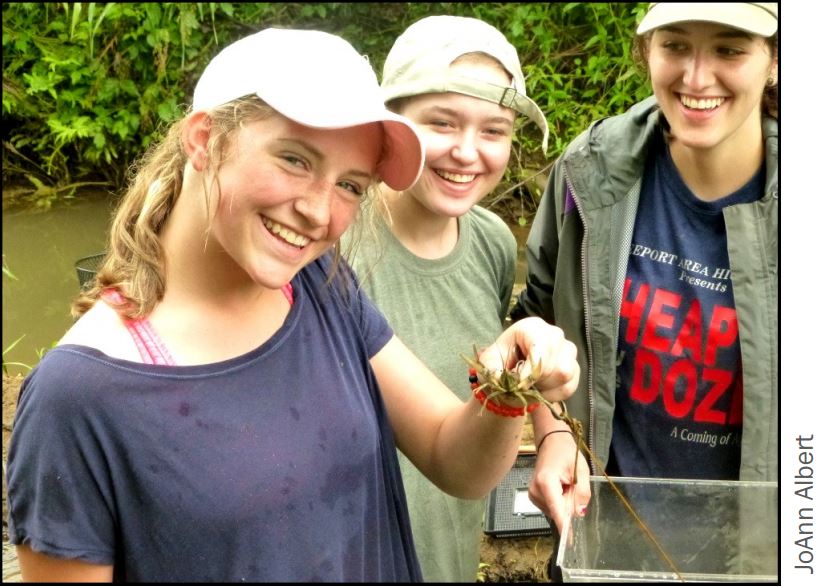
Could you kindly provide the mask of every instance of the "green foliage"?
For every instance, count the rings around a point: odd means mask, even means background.
[[[650,93],[644,76],[636,72],[629,52],[636,25],[647,4],[639,3],[130,3],[6,3],[3,12],[3,182],[21,185],[28,201],[43,206],[72,194],[86,182],[103,182],[119,189],[128,167],[163,131],[164,126],[184,113],[198,75],[215,51],[238,38],[268,26],[315,28],[339,34],[367,55],[378,73],[395,38],[411,23],[430,14],[453,14],[481,18],[499,28],[517,48],[527,79],[528,93],[543,109],[552,130],[547,154],[541,153],[541,139],[534,124],[522,124],[515,140],[513,158],[501,192],[491,204],[515,207],[511,214],[523,223],[535,207],[549,164],[591,121],[622,111]]]
[[[87,3],[13,3],[3,6],[3,153],[4,181],[28,181],[41,196],[36,201],[55,197],[79,180],[99,180],[118,186],[128,165],[155,137],[162,124],[178,117],[186,100],[187,76],[198,71],[209,56],[216,35],[209,16],[197,4]]]

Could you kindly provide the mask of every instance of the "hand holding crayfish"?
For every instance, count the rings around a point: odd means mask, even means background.
[[[548,404],[565,400],[574,392],[578,384],[580,371],[576,358],[576,346],[566,339],[560,328],[550,325],[541,319],[532,317],[521,320],[513,324],[499,336],[495,343],[486,348],[476,359],[465,358],[475,372],[479,382],[480,391],[484,391],[487,400],[507,405],[526,407],[541,403]]]

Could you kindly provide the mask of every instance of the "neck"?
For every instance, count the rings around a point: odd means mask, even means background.
[[[387,204],[392,218],[391,230],[395,237],[413,254],[425,259],[437,259],[448,255],[455,247],[459,237],[458,219],[436,214],[418,202],[410,193],[387,190],[385,195]]]
[[[264,288],[252,280],[221,247],[217,239],[209,233],[210,223],[206,207],[202,203],[205,197],[199,193],[187,193],[183,190],[159,238],[165,253],[166,269],[166,288],[165,301],[185,297],[187,301],[227,308],[234,306],[242,306],[250,300],[259,297]]]
[[[209,223],[203,207],[195,204],[204,200],[201,195],[182,193],[162,232],[160,239],[165,253],[166,285],[164,297],[151,314],[150,320],[170,349],[179,364],[197,364],[227,359],[252,350],[269,338],[282,324],[289,310],[289,305],[281,291],[264,288],[248,276],[219,245],[217,239],[206,236]]]
[[[765,154],[760,125],[750,137],[735,137],[733,143],[740,140],[740,148],[730,145],[721,145],[708,149],[689,148],[671,138],[669,148],[671,157],[685,183],[696,196],[705,201],[715,201],[731,194],[746,184],[757,172],[763,162]]]

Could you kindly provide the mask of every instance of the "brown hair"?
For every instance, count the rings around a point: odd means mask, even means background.
[[[775,76],[773,84],[766,84],[761,100],[762,102],[761,107],[763,113],[776,119],[779,119],[779,76]],[[632,53],[635,64],[649,76],[648,59],[648,47],[652,32],[649,32],[644,35],[636,35],[632,44]],[[778,32],[765,39],[770,50],[772,57],[777,57],[779,44],[778,39]]]

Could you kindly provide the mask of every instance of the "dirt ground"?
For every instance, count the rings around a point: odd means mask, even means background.
[[[20,581],[19,570],[14,549],[8,542],[7,521],[6,483],[6,465],[8,442],[10,438],[19,389],[22,380],[21,376],[10,377],[3,374],[2,391],[3,402],[2,407],[2,421],[3,425],[2,440],[2,490],[3,536],[3,583]]]
[[[494,538],[484,534],[481,549],[480,581],[493,584],[547,582],[546,568],[552,545],[551,536],[516,538]],[[20,577],[14,549],[8,542],[5,464],[6,460],[8,443],[11,433],[19,390],[23,378],[19,376],[4,376],[2,384],[3,405],[2,410],[3,429],[2,444],[3,472],[2,480],[3,522],[3,583],[20,582]],[[527,423],[522,440],[523,445],[532,443],[532,429]]]

